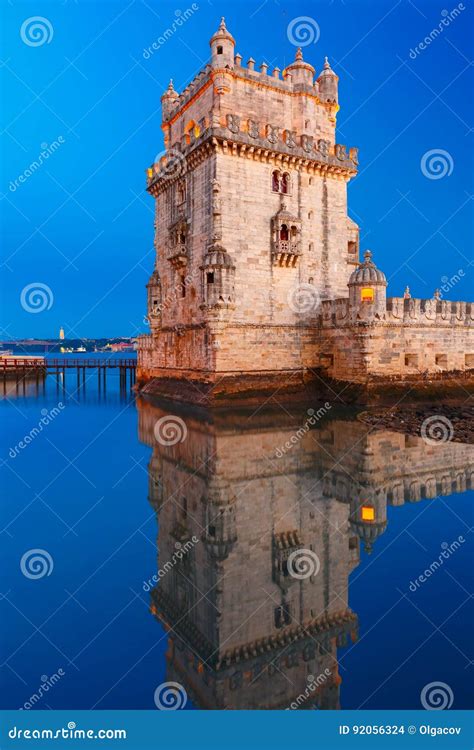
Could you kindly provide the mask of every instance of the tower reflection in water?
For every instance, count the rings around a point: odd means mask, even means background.
[[[349,607],[349,575],[359,563],[361,545],[369,554],[387,525],[387,504],[397,506],[473,488],[474,459],[472,446],[453,443],[433,446],[418,438],[384,430],[371,432],[356,419],[326,418],[309,430],[307,412],[291,416],[280,411],[249,416],[233,413],[177,417],[164,408],[138,401],[140,438],[154,450],[149,465],[149,500],[158,517],[158,582],[151,592],[151,611],[168,630],[167,680],[182,684],[197,707],[215,709],[340,708],[339,691],[338,648],[358,640],[358,617]]]

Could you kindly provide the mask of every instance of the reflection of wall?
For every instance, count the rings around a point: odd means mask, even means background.
[[[186,416],[187,438],[181,443],[167,448],[155,443],[153,427],[165,411],[139,402],[140,438],[154,447],[150,468],[150,500],[157,512],[159,527],[159,567],[172,558],[178,544],[184,545],[195,535],[200,541],[166,573],[152,593],[152,610],[170,630],[169,677],[183,683],[199,705],[211,708],[284,708],[305,692],[310,674],[316,677],[329,669],[330,676],[317,691],[309,692],[303,705],[339,708],[337,647],[357,634],[357,618],[348,607],[348,576],[359,560],[359,536],[368,550],[386,526],[386,502],[397,504],[410,497],[414,481],[424,486],[429,478],[448,492],[448,474],[460,489],[471,479],[459,479],[464,466],[473,466],[472,447],[455,444],[433,448],[418,440],[387,431],[367,435],[367,427],[356,421],[332,420],[309,432],[278,459],[275,452],[291,438],[304,420],[282,420],[282,414],[237,420],[231,415],[208,424]],[[318,575],[299,581],[287,574],[287,556],[298,549],[309,549],[318,556],[321,566]],[[372,521],[362,521],[361,507],[371,507],[375,512]]]

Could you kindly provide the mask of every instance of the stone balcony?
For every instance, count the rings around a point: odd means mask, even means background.
[[[273,243],[272,256],[273,264],[278,266],[293,267],[296,265],[298,259],[301,254],[300,244],[298,241],[294,242],[290,241],[281,240]]]
[[[167,260],[171,262],[173,266],[177,268],[186,266],[188,261],[188,251],[186,245],[182,244],[176,244],[178,245],[173,245],[167,248],[166,255]]]

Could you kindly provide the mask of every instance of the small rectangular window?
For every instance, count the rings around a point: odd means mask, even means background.
[[[206,276],[206,280],[207,284],[214,284],[214,272],[207,272]]]
[[[374,300],[374,289],[369,287],[365,287],[361,288],[361,301],[364,302],[373,302]]]
[[[362,506],[361,511],[361,520],[366,521],[374,521],[375,519],[375,509],[371,506]]]
[[[418,365],[418,355],[414,354],[406,354],[405,357],[405,366],[408,367],[417,367]]]
[[[445,354],[436,354],[435,357],[435,364],[440,367],[443,368],[447,368],[447,355]]]

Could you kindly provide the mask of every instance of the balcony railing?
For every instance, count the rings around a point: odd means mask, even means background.
[[[180,244],[171,246],[167,250],[166,256],[174,265],[179,266],[186,265],[188,258],[188,253],[186,245]]]

